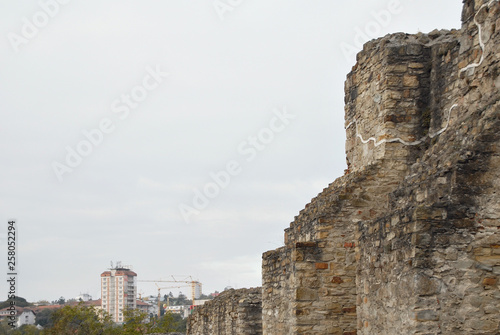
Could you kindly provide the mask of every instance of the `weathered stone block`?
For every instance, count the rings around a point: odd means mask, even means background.
[[[488,278],[484,278],[482,283],[484,284],[482,285],[489,286],[495,286],[497,283],[497,278],[490,278],[486,277]]]
[[[315,263],[315,268],[318,270],[328,269],[329,268],[329,264],[327,263]]]
[[[340,284],[344,282],[342,278],[337,276],[336,276],[332,277],[332,278],[331,282],[335,284]]]
[[[347,307],[344,307],[342,310],[343,313],[348,314],[355,314],[356,312],[356,306],[351,306]]]
[[[411,75],[404,75],[403,78],[403,85],[406,87],[410,87],[414,88],[419,87],[419,80],[417,76]]]
[[[312,289],[306,288],[301,287],[296,290],[296,297],[295,295],[296,300],[301,301],[309,301],[316,300],[318,297],[318,292],[316,289]]]
[[[298,242],[295,244],[296,248],[312,248],[317,246],[317,243],[315,242]]]
[[[488,266],[500,266],[500,255],[491,255],[489,256],[476,256],[476,260],[481,263]]]
[[[425,322],[426,321],[437,321],[439,320],[439,316],[437,312],[434,310],[424,310],[420,311],[417,311],[415,317],[416,320],[419,321]]]
[[[421,296],[426,296],[435,294],[437,291],[438,287],[437,283],[435,279],[428,278],[427,276],[423,275],[418,275],[416,279],[416,293]]]

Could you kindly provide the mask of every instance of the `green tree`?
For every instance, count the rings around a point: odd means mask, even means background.
[[[152,331],[153,325],[149,320],[149,315],[145,312],[138,309],[128,309],[123,311],[124,319],[124,323],[122,327],[122,334],[127,335],[146,334]]]
[[[171,315],[172,321],[171,330],[167,330],[169,331],[182,332],[186,332],[187,320],[187,318],[183,318],[180,314],[175,314],[170,312],[166,315]]]
[[[166,312],[158,321],[155,327],[154,328],[154,332],[162,333],[166,333],[175,331],[176,329],[176,323],[173,314],[170,312]]]
[[[37,335],[41,334],[41,332],[36,326],[32,325],[22,325],[22,326],[16,329],[9,333],[9,334],[16,335]]]
[[[43,309],[36,313],[36,324],[37,324],[45,328],[49,327],[49,328],[53,326],[53,321],[52,316],[56,309]]]
[[[187,299],[186,295],[185,295],[181,292],[180,291],[177,299],[176,304],[177,305],[186,305],[190,304],[190,300]]]
[[[11,329],[11,328],[8,324],[8,323],[7,319],[4,319],[0,321],[0,335],[8,335]]]
[[[82,303],[74,306],[68,305],[55,311],[52,316],[53,326],[44,330],[43,335],[112,335],[119,334],[118,329],[107,314],[99,312],[93,307],[86,306]]]
[[[16,296],[13,300],[14,301],[16,306],[23,307],[31,306],[32,305],[23,298],[22,297],[18,297]],[[7,300],[1,303],[0,304],[0,309],[2,309],[10,306],[10,302],[11,300]]]
[[[157,317],[151,317],[145,312],[141,311],[138,309],[130,309],[124,311],[124,317],[125,321],[122,327],[122,332],[119,334],[130,335],[134,335],[154,333],[165,333],[185,330],[185,321],[178,315],[173,315],[172,313],[168,312],[158,319]]]

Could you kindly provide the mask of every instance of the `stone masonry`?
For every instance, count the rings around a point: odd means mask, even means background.
[[[462,30],[455,39],[430,46],[430,89],[427,104],[423,111],[429,125],[428,135],[422,151],[412,163],[395,191],[387,195],[388,210],[372,220],[357,222],[357,238],[358,243],[357,286],[358,334],[500,334],[500,295],[498,283],[500,272],[500,197],[498,193],[500,170],[499,68],[500,22],[500,7],[497,1],[465,1]]]
[[[500,196],[497,192],[500,185],[500,6],[498,0],[465,0],[462,16],[462,29],[455,31],[434,31],[428,34],[394,34],[366,43],[345,83],[346,173],[327,187],[304,208],[285,231],[284,247],[262,254],[262,335],[309,334],[367,335],[380,334],[500,334]],[[243,332],[200,331],[188,334],[247,334]],[[204,309],[213,320],[219,311]],[[190,323],[200,323],[198,314]]]
[[[261,287],[249,289],[240,289],[236,290],[232,289],[225,291],[213,300],[208,302],[201,306],[196,308],[195,313],[189,317],[187,332],[189,334],[230,334],[253,335],[262,334],[262,326]]]

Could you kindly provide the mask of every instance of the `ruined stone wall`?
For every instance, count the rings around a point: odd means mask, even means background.
[[[339,178],[308,204],[285,232],[285,247],[263,254],[263,334],[355,334],[358,328],[356,270],[359,253],[356,231],[358,223],[374,220],[385,215],[389,209],[389,194],[395,190],[425,149],[430,126],[431,71],[435,49],[450,49],[457,45],[455,32],[438,32],[431,38],[426,35],[417,37],[404,34],[395,34],[367,44],[358,58],[358,62],[346,80],[346,113],[348,174]]]
[[[345,198],[332,196],[331,193],[345,193],[345,187],[338,185],[332,185],[310,204],[307,209],[300,213],[285,234],[285,247],[265,253],[263,257],[263,306],[264,334],[329,333],[342,329],[355,331],[355,280],[353,230],[340,219],[340,213],[336,213],[339,219],[335,222],[332,203],[344,202]],[[333,296],[337,296],[339,301],[332,301]]]
[[[398,71],[388,76],[390,94],[396,101],[382,109],[386,111],[386,129],[372,137],[387,139],[385,145],[393,151],[386,151],[383,157],[385,161],[375,162],[380,165],[397,164],[407,171],[396,181],[399,185],[419,161],[421,157],[446,130],[446,126],[453,102],[449,94],[457,78],[458,32],[436,32],[426,35],[422,34],[417,36],[398,34],[387,36],[366,45],[359,59],[370,65],[373,59],[369,56],[373,49],[386,55],[381,61],[387,68]],[[411,260],[415,253],[411,233],[395,238],[396,233],[390,231],[391,225],[401,228],[410,215],[404,211],[397,216],[387,216],[391,209],[392,204],[388,202],[385,211],[372,218],[358,222],[358,234],[356,238],[358,244],[357,299],[358,321],[357,326],[359,333],[374,334],[382,332],[411,334],[415,327],[414,309],[417,303],[415,293],[410,288],[417,275],[409,270]],[[377,144],[374,140],[364,143],[363,139],[368,136],[357,129],[356,150],[369,150]],[[405,120],[410,121],[416,131],[411,134],[407,134]],[[413,232],[414,226],[410,225],[404,228],[405,232]],[[388,199],[392,197],[391,193],[377,194]],[[346,108],[347,115],[352,107],[348,104]],[[351,73],[352,77],[358,73],[356,69]],[[414,201],[410,198],[406,198],[406,203]],[[387,154],[394,151],[392,157]],[[376,328],[374,324],[383,324]]]
[[[338,179],[308,204],[285,231],[285,247],[263,254],[263,334],[438,334],[491,334],[499,332],[499,306],[498,279],[500,252],[498,226],[499,200],[495,187],[498,183],[498,89],[499,29],[498,1],[478,1],[465,2],[462,31],[437,31],[419,35],[393,34],[366,44],[346,82],[346,133],[347,175]],[[478,24],[482,29],[482,39],[478,37]],[[356,308],[351,307],[356,298]]]
[[[187,334],[200,335],[230,335],[234,334],[251,335],[255,335],[262,334],[262,309],[261,305],[262,299],[262,289],[260,288],[242,289],[235,290],[231,289],[223,292],[217,297],[201,306],[196,308],[195,312],[188,318],[187,327]]]
[[[449,127],[429,142],[428,148],[413,166],[397,190],[390,195],[390,212],[376,220],[362,222],[358,225],[360,260],[358,267],[358,334],[398,333],[413,334],[498,334],[500,330],[500,294],[498,284],[500,253],[500,235],[498,181],[500,175],[499,154],[500,126],[498,65],[500,36],[499,2],[466,1],[464,9],[462,30],[457,39],[458,44],[450,43],[446,46],[434,46],[431,73],[432,80],[430,117],[432,128],[444,129],[452,105]],[[480,43],[478,23],[483,31]]]
[[[266,335],[305,334],[314,335],[391,334],[500,334],[500,196],[497,191],[500,185],[500,48],[500,6],[498,0],[464,0],[461,31],[434,31],[428,34],[394,34],[366,43],[347,79],[345,87],[346,153],[348,168],[345,175],[334,181],[304,208],[285,231],[284,246],[262,254],[262,333]],[[225,328],[225,334],[230,334],[227,320],[218,319],[228,311],[215,304],[198,313],[191,321],[192,325],[206,331]],[[188,334],[213,334],[199,331]]]
[[[262,290],[262,300],[263,334],[270,334],[283,335],[288,333],[296,324],[293,301],[284,299],[286,297],[292,296],[292,290],[294,281],[292,268],[291,250],[283,247],[278,249],[264,253],[262,257],[262,269],[263,273]]]
[[[384,213],[387,203],[387,197],[372,196],[375,194],[386,194],[397,186],[393,179],[398,178],[402,171],[394,170],[384,171],[375,166],[371,166],[362,171],[349,174],[335,181],[317,197],[310,202],[285,232],[285,246],[277,250],[268,252],[263,255],[263,334],[355,334],[357,325],[356,320],[356,244],[355,235],[356,223]]]

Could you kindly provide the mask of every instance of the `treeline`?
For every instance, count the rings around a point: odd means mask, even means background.
[[[170,313],[166,313],[159,318],[148,314],[137,309],[127,310],[124,311],[124,323],[121,325],[116,325],[108,314],[92,306],[86,306],[82,303],[75,305],[68,305],[56,310],[52,310],[49,318],[43,329],[39,329],[33,325],[24,325],[16,329],[11,329],[6,320],[0,322],[0,335],[111,335],[132,335],[158,333],[181,332],[185,332],[186,328],[186,320],[179,315]]]

